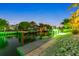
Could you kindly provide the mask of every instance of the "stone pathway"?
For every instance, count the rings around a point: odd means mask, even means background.
[[[42,45],[38,48],[32,51],[25,55],[28,56],[40,56],[43,51],[47,48],[53,44],[54,44],[54,41],[56,40],[52,40],[52,39],[46,43]]]

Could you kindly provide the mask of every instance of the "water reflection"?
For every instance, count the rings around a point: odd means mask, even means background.
[[[1,42],[0,43],[2,47],[3,45],[7,45],[4,48],[0,48],[0,56],[16,56],[18,54],[16,53],[16,48],[20,46],[19,41],[18,41],[18,38],[15,37],[11,37],[11,38],[0,37]],[[1,43],[2,42],[2,43]]]

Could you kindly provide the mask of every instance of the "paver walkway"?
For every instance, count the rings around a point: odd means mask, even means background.
[[[42,45],[38,48],[36,48],[36,49],[32,51],[25,55],[28,56],[40,56],[41,53],[47,48],[53,44],[54,44],[54,41],[56,41],[52,39],[50,40],[46,43]]]

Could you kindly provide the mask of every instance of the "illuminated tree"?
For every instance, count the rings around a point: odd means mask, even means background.
[[[79,3],[74,3],[70,6],[69,7],[68,9],[70,10],[72,8],[79,8]]]
[[[73,13],[71,17],[70,18],[70,24],[72,28],[72,29],[77,30],[79,29],[79,9],[77,9],[77,11]]]
[[[70,9],[74,7],[78,9],[71,15],[70,20],[69,22],[72,29],[73,31],[74,29],[77,33],[78,30],[79,33],[79,4],[78,3],[74,3],[76,4],[73,4],[69,7]]]

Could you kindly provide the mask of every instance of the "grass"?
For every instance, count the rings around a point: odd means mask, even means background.
[[[71,56],[69,55],[74,56],[79,56],[79,36],[78,38],[74,38],[74,35],[70,34],[66,35],[60,35],[56,37],[56,41],[54,45],[51,45],[51,47],[49,47],[44,51],[43,52],[41,55],[48,56]]]

